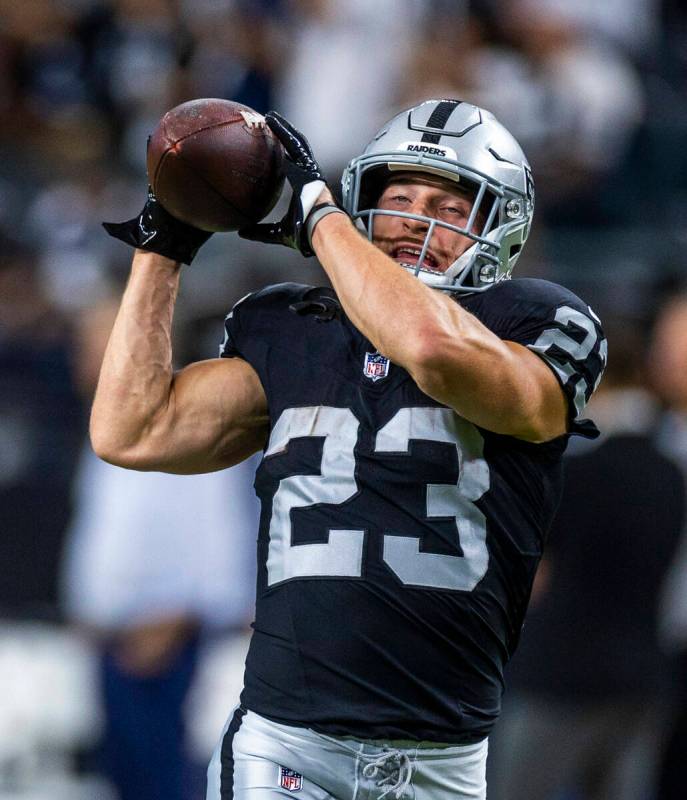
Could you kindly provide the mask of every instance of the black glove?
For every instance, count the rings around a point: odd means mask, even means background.
[[[134,247],[156,253],[186,264],[190,264],[200,248],[212,234],[176,219],[163,208],[149,186],[147,200],[143,209],[137,217],[122,223],[102,223],[105,230],[112,236]]]
[[[271,130],[283,145],[286,151],[285,172],[293,193],[289,207],[284,217],[279,222],[251,224],[237,231],[242,238],[269,243],[280,244],[299,250],[306,257],[314,255],[309,239],[306,222],[322,190],[326,184],[320,167],[315,159],[306,137],[296,129],[278,113],[271,111],[266,114],[265,119]]]

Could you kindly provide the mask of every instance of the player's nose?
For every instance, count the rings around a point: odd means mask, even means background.
[[[430,210],[427,203],[423,200],[418,198],[414,200],[410,207],[408,209],[408,213],[412,214],[418,217],[430,217]],[[404,224],[408,230],[421,231],[426,231],[430,223],[423,219],[418,219],[404,218]]]

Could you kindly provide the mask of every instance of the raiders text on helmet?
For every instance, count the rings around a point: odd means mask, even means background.
[[[473,209],[465,229],[438,220],[409,215],[428,224],[423,250],[417,265],[408,268],[427,284],[446,291],[465,292],[483,291],[499,280],[509,278],[530,230],[534,205],[534,189],[529,163],[517,142],[489,111],[459,100],[429,100],[397,115],[380,130],[361,155],[350,162],[342,177],[344,208],[373,239],[375,216],[401,213],[375,208],[376,204],[393,170],[414,171],[434,174],[458,183],[474,195]],[[443,274],[423,268],[424,257],[436,226],[448,228],[468,237],[474,242]],[[485,219],[481,230],[474,229],[476,219]]]

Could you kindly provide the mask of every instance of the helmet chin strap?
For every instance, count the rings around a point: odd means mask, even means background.
[[[448,284],[453,285],[458,277],[462,276],[474,262],[474,257],[477,252],[477,243],[475,242],[456,259],[447,269],[442,275],[446,278]]]
[[[411,265],[401,265],[405,269],[429,286],[440,288],[449,288],[455,285],[455,279],[463,274],[469,267],[473,258],[476,253],[477,243],[475,243],[454,260],[444,272],[438,273],[427,270],[420,269],[419,271]],[[457,285],[463,287],[463,283]]]

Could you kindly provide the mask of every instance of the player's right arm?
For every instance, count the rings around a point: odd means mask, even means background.
[[[267,402],[261,382],[252,367],[241,358],[215,359],[194,363],[175,373],[172,367],[172,317],[180,280],[180,264],[159,254],[137,250],[133,260],[131,275],[106,349],[92,411],[90,429],[91,441],[96,454],[113,464],[131,469],[186,473],[208,472],[228,467],[244,459],[264,445],[268,432]]]

